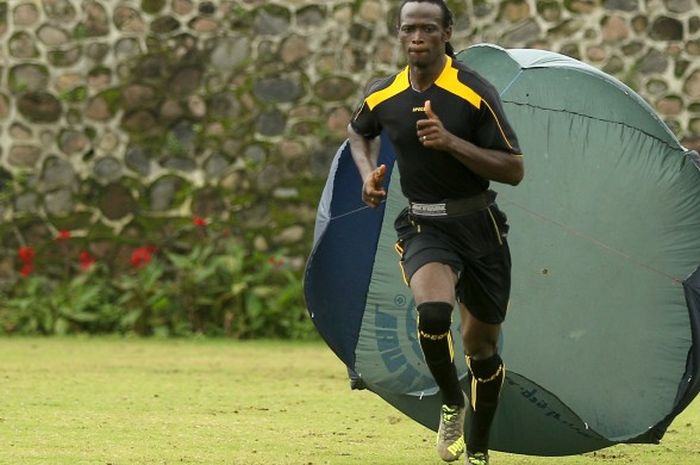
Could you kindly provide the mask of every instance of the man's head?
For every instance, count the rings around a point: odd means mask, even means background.
[[[451,12],[443,0],[404,0],[399,7],[398,24],[398,34],[402,47],[410,65],[420,67],[427,67],[442,59],[442,55],[446,54],[453,55],[453,50],[449,42],[452,33],[453,17]]]

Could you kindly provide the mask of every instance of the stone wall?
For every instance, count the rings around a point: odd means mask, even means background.
[[[365,84],[375,76],[391,73],[402,63],[392,29],[398,1],[381,0],[331,1],[295,0],[262,1],[138,0],[0,0],[0,212],[0,273],[12,273],[16,246],[54,238],[58,230],[69,229],[79,236],[153,236],[194,215],[225,224],[259,250],[284,249],[294,265],[300,268],[309,249],[316,204],[331,159]],[[494,42],[503,46],[545,48],[573,56],[613,74],[640,92],[658,111],[680,138],[692,143],[700,133],[700,0],[471,0],[449,2],[457,16],[453,43],[457,51],[475,42]]]

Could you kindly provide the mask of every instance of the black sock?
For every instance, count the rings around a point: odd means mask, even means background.
[[[454,362],[454,347],[450,330],[452,305],[444,302],[429,302],[418,305],[419,320],[418,325],[419,341],[428,367],[441,392],[443,404],[462,407],[465,405],[463,396]]]
[[[470,385],[470,423],[467,446],[468,452],[487,452],[489,447],[489,439],[491,426],[497,408],[500,391],[505,375],[505,369],[500,355],[496,354],[487,359],[479,360],[467,357],[467,363],[470,369],[469,377]]]

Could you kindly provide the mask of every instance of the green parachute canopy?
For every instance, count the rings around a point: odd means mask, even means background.
[[[700,264],[700,177],[697,154],[684,149],[647,103],[622,83],[592,67],[562,55],[536,50],[506,50],[492,46],[473,46],[457,57],[492,82],[500,91],[508,117],[516,129],[526,160],[526,179],[517,187],[498,186],[501,207],[508,212],[513,228],[509,239],[513,256],[514,272],[511,310],[504,328],[508,335],[504,355],[511,370],[522,373],[551,392],[578,415],[589,428],[612,442],[634,440],[652,430],[672,411],[690,384],[687,371],[694,337],[697,345],[699,326],[693,327],[682,284]],[[663,434],[658,426],[651,436]],[[699,349],[695,346],[695,363]]]
[[[700,176],[698,154],[683,148],[650,106],[624,84],[592,67],[565,56],[538,50],[507,50],[489,45],[474,45],[456,56],[496,86],[525,156],[526,176],[519,186],[494,185],[500,206],[509,216],[513,272],[511,300],[500,346],[508,370],[491,436],[493,449],[527,454],[564,455],[599,449],[620,442],[658,442],[675,416],[687,406],[700,390]],[[334,162],[319,209],[314,249],[307,265],[305,291],[310,313],[322,336],[364,385],[420,423],[436,430],[440,400],[437,389],[425,365],[415,335],[415,304],[402,281],[394,250],[393,220],[406,203],[399,187],[400,172],[394,168],[392,147],[383,139],[380,159],[389,169],[386,203],[376,210],[363,207],[359,195],[361,183],[347,146],[341,147]],[[466,365],[458,356],[457,368],[466,391]],[[456,317],[452,331],[460,333]]]

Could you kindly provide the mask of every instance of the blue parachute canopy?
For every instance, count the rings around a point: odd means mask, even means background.
[[[628,87],[596,69],[568,57],[539,50],[506,50],[490,45],[476,45],[456,56],[496,86],[526,157],[526,177],[518,187],[496,185],[499,206],[508,214],[511,227],[509,238],[513,260],[513,290],[500,348],[508,370],[492,432],[492,449],[535,455],[565,455],[594,450],[621,442],[658,442],[673,419],[700,392],[700,327],[700,175],[698,153],[685,150],[651,108]],[[314,247],[306,269],[305,292],[310,315],[329,346],[368,388],[417,421],[437,430],[440,397],[424,362],[416,336],[414,302],[402,279],[395,254],[393,220],[405,205],[390,143],[382,138],[380,161],[388,166],[387,200],[378,210],[365,207],[360,198],[361,182],[346,142],[337,153],[319,206]],[[466,364],[457,356],[457,369],[466,391]],[[452,328],[459,335],[458,317]]]

